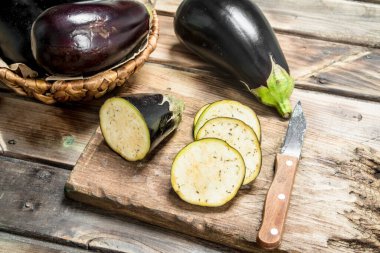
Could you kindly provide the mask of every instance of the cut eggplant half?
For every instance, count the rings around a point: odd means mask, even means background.
[[[231,146],[240,152],[244,160],[246,168],[246,171],[243,186],[253,181],[258,175],[260,171],[262,162],[262,156],[260,144],[255,133],[252,128],[240,120],[231,118],[215,118],[206,122],[198,132],[196,140],[207,138],[217,138],[227,142]]]
[[[133,95],[126,95],[119,97],[114,97],[107,100],[102,106],[100,110],[100,125],[102,133],[107,144],[117,153],[127,160],[132,161],[142,160],[151,151],[166,137],[177,128],[181,120],[184,105],[182,101],[171,96],[160,94],[137,94]]]
[[[199,130],[208,120],[219,117],[226,117],[239,119],[248,125],[253,129],[256,134],[259,141],[261,140],[261,130],[260,123],[256,114],[251,108],[236,101],[230,100],[221,100],[213,103],[208,106],[203,112],[200,116],[194,128],[194,137],[195,139]]]
[[[205,104],[207,105],[202,106],[196,114],[194,118],[193,125],[194,126],[195,126],[199,118],[204,111],[210,104]]]
[[[213,138],[209,138],[193,142],[186,146],[178,153],[173,162],[171,173],[171,182],[174,190],[182,200],[194,205],[215,207],[223,205],[232,199],[237,193],[244,179],[245,173],[245,166],[244,161],[240,153],[225,142],[221,140]]]

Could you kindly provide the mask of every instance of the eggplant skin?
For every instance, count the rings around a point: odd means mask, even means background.
[[[31,34],[31,45],[33,55],[38,64],[51,74],[68,76],[87,75],[95,73],[108,68],[118,63],[136,48],[147,35],[149,31],[150,19],[150,15],[148,10],[145,5],[139,2],[126,0],[119,0],[113,1],[101,0],[99,1],[88,1],[76,3],[59,5],[50,8],[45,11],[37,18],[33,24]]]
[[[33,22],[46,8],[59,4],[73,2],[73,0],[1,0],[0,17],[0,55],[8,64],[15,63],[23,63],[36,70],[40,70],[33,57],[30,46],[30,33]]]
[[[177,128],[182,118],[183,108],[184,110],[184,105],[182,101],[169,95],[164,94],[160,94],[140,93],[142,94],[125,95],[121,95],[121,97],[127,100],[137,108],[143,116],[145,120],[149,130],[151,141],[151,150],[153,149],[172,132]]]
[[[248,85],[251,90],[262,85],[265,86],[272,67],[271,60],[271,55],[274,61],[289,73],[289,68],[280,46],[270,25],[257,5],[250,0],[241,0],[237,1],[225,0],[184,0],[176,11],[174,22],[175,31],[178,38],[184,45],[207,61],[217,65]]]

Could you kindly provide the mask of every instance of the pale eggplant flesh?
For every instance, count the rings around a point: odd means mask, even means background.
[[[140,112],[143,116],[148,127],[150,135],[151,141],[151,151],[163,140],[171,133],[177,128],[182,118],[182,114],[184,109],[184,105],[183,101],[173,96],[164,94],[135,94],[131,95],[122,95],[123,98],[127,100],[135,106]]]
[[[144,159],[150,152],[176,129],[181,121],[184,105],[181,100],[169,95],[159,94],[143,94],[123,95],[111,98],[105,101],[100,110],[100,127],[105,140],[109,147],[128,161],[136,161]]]
[[[250,0],[241,0],[237,1],[225,0],[184,0],[176,11],[174,23],[176,35],[185,46],[205,60],[215,65],[220,69],[226,71],[243,83],[245,87],[259,99],[264,104],[275,107],[283,117],[289,117],[292,110],[289,99],[294,87],[294,82],[289,74],[289,67],[271,26],[258,6]]]

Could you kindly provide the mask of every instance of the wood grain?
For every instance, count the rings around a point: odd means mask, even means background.
[[[255,240],[260,223],[265,195],[273,177],[274,154],[278,151],[288,123],[279,119],[275,112],[256,102],[248,92],[241,91],[241,86],[234,84],[232,80],[218,78],[207,73],[197,73],[183,72],[148,63],[139,73],[130,80],[132,85],[126,88],[126,92],[149,92],[154,91],[169,92],[184,99],[186,106],[184,118],[177,132],[146,161],[139,163],[128,163],[111,151],[104,142],[99,131],[91,141],[73,171],[67,184],[68,195],[72,198],[128,215],[162,226],[241,249],[253,251],[257,249]],[[279,250],[306,252],[313,250],[327,252],[355,252],[358,248],[362,252],[375,252],[380,245],[378,234],[379,215],[376,211],[379,206],[379,183],[376,177],[380,147],[378,119],[379,104],[295,89],[292,102],[301,100],[308,125],[302,157],[297,174],[282,245]],[[218,209],[198,208],[182,202],[170,188],[170,164],[174,156],[184,145],[192,140],[191,134],[192,120],[197,110],[204,104],[222,98],[233,98],[254,108],[260,118],[263,130],[263,166],[261,174],[249,189],[242,190],[230,204]],[[362,199],[363,188],[367,197]]]
[[[49,163],[61,165],[65,167],[71,166],[75,163],[97,126],[98,122],[97,107],[83,105],[79,107],[71,105],[61,106],[48,106],[29,100],[4,95],[0,97],[0,114],[2,119],[0,121],[0,145],[3,155],[41,161],[46,161]]]
[[[350,97],[376,101],[380,103],[380,72],[379,68],[380,64],[380,50],[373,50],[359,53],[341,59],[324,68],[304,77],[297,79],[297,87],[311,90],[315,90]]]
[[[95,251],[84,250],[76,248],[66,246],[58,245],[53,243],[45,242],[25,237],[0,232],[0,252],[9,253],[78,253],[93,252]]]
[[[46,241],[88,249],[96,251],[113,252],[143,253],[202,252],[210,253],[223,252],[230,252],[230,250],[214,244],[179,234],[123,217],[118,216],[110,212],[97,209],[65,198],[63,188],[69,174],[68,170],[10,158],[0,157],[0,166],[1,170],[0,185],[0,231],[3,231]],[[4,251],[8,253],[13,251]]]
[[[374,47],[380,48],[380,14],[380,5],[370,3],[339,0],[324,0],[320,1],[298,0],[255,0],[254,2],[260,7],[275,30],[279,32],[293,34],[338,42]],[[157,2],[156,7],[160,14],[173,15],[182,0],[161,0]]]

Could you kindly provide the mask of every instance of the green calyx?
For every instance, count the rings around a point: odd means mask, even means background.
[[[276,64],[271,55],[272,68],[271,72],[267,80],[267,86],[261,86],[257,88],[249,90],[264,104],[273,107],[275,107],[282,117],[289,118],[291,114],[292,110],[291,104],[289,99],[293,91],[294,87],[294,81],[292,77],[288,74],[286,70],[281,67],[280,65]]]

